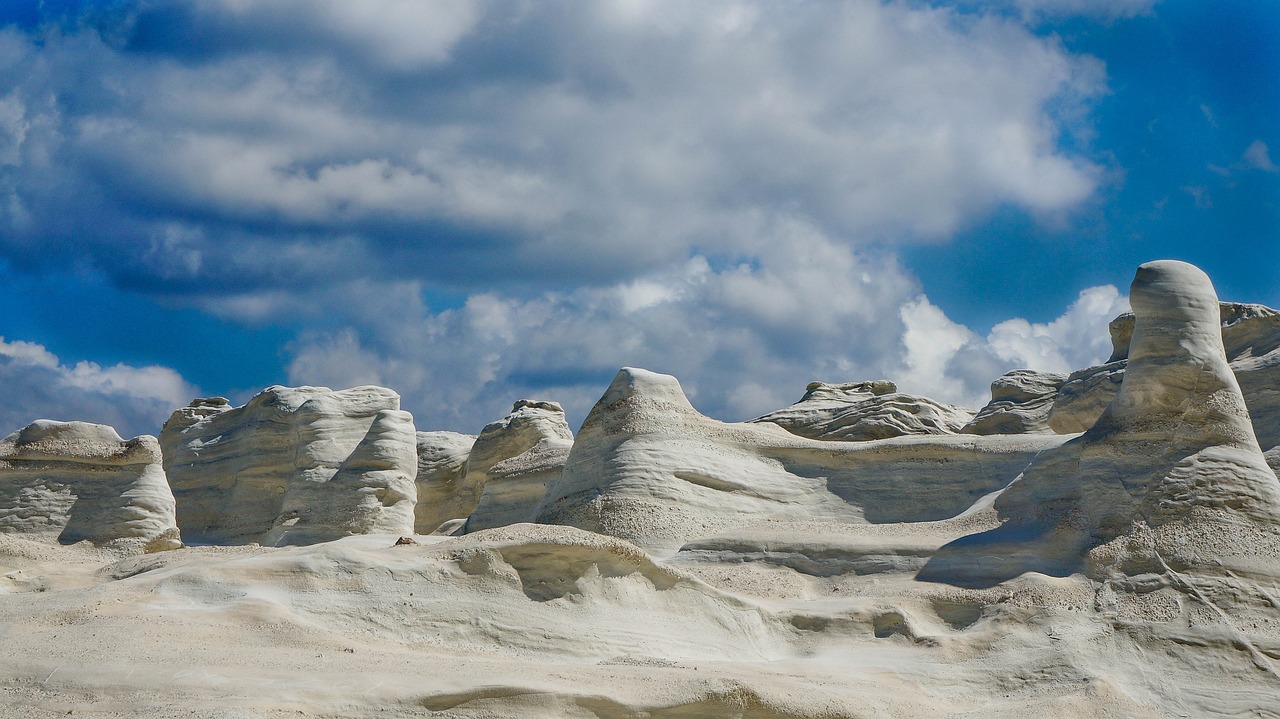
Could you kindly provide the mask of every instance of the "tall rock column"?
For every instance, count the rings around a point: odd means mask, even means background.
[[[1123,383],[1117,396],[1087,432],[1055,451],[1045,453],[994,502],[1005,522],[996,530],[960,539],[939,552],[922,571],[920,578],[986,585],[1031,570],[1060,575],[1081,570],[1096,578],[1161,571],[1239,571],[1280,573],[1280,483],[1263,458],[1241,392],[1223,350],[1218,300],[1208,276],[1190,264],[1167,260],[1143,264],[1138,270],[1129,295],[1136,319]]]

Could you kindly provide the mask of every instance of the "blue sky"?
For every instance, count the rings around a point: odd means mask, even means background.
[[[895,379],[903,389],[958,403],[981,404],[990,380],[1015,366],[1067,371],[1107,355],[1106,321],[1123,309],[1134,266],[1171,256],[1203,266],[1224,298],[1280,306],[1280,5],[1266,0],[1009,0],[1005,2],[544,2],[484,0],[191,0],[184,2],[49,0],[0,6],[0,382],[5,432],[39,417],[110,422],[126,433],[156,432],[170,410],[197,395],[224,394],[240,402],[267,384],[382,384],[398,390],[421,428],[475,432],[523,396],[562,401],[578,423],[620,365],[636,365],[677,375],[700,410],[725,419],[743,419],[795,401],[809,380]]]

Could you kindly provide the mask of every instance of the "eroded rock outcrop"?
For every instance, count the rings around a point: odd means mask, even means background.
[[[1048,418],[1056,396],[1067,379],[1067,375],[1024,369],[1007,372],[991,384],[991,401],[978,412],[969,423],[962,428],[962,432],[981,435],[1035,433],[1052,433]]]
[[[557,402],[518,400],[507,416],[486,426],[477,438],[468,458],[463,487],[478,489],[480,496],[466,523],[468,532],[534,520],[549,484],[558,479],[565,464],[574,440],[562,408]]]
[[[887,379],[846,384],[810,383],[800,401],[791,406],[756,418],[751,422],[771,422],[799,436],[822,440],[859,441],[920,434],[956,434],[975,417],[971,409],[936,402],[927,398],[898,392],[895,384]]]
[[[560,479],[550,486],[537,521],[574,526],[623,538],[655,551],[671,551],[691,540],[713,535],[768,516],[818,518],[849,522],[892,522],[943,519],[963,512],[979,498],[1008,484],[1039,451],[1065,441],[1056,435],[1022,435],[983,437],[971,435],[922,435],[861,442],[830,442],[799,437],[769,422],[726,424],[701,415],[690,405],[675,377],[624,367],[589,414],[578,435]]]
[[[1280,447],[1280,311],[1256,304],[1221,302],[1219,308],[1222,342],[1226,358],[1239,384],[1261,447],[1268,451]],[[1107,363],[1073,372],[1054,400],[1048,423],[1060,434],[1082,432],[1090,427],[1119,392],[1130,354],[1130,345],[1135,319],[1131,312],[1113,319],[1109,327],[1114,352]]]
[[[1237,572],[1248,575],[1280,576],[1280,483],[1262,456],[1240,388],[1224,350],[1219,303],[1207,275],[1189,264],[1159,260],[1139,267],[1130,295],[1135,317],[1124,380],[1115,398],[1087,432],[1058,449],[1045,452],[994,503],[1004,522],[999,528],[958,540],[933,557],[919,578],[973,584],[992,584],[1031,570],[1061,576],[1080,571],[1103,581],[1121,575]]]
[[[479,491],[475,488],[463,489],[463,482],[466,472],[466,463],[477,436],[447,431],[417,432],[417,503],[415,509],[415,529],[418,534],[431,534],[449,520],[464,520],[474,509],[479,500]]]
[[[176,500],[178,522],[189,540],[205,543],[307,543],[372,531],[413,532],[414,482],[417,470],[416,443],[410,414],[399,410],[399,395],[386,388],[367,386],[338,391],[322,387],[290,388],[273,385],[237,409],[223,398],[199,399],[176,411],[165,425],[160,438],[166,472]]]
[[[417,499],[415,481],[417,465],[416,434],[411,414],[399,410],[386,409],[378,411],[364,436],[328,480],[323,479],[325,472],[309,472],[299,481],[292,482],[286,490],[281,514],[263,542],[272,545],[317,543],[355,534],[412,532],[414,528],[414,510]]]
[[[37,421],[0,440],[0,532],[56,538],[62,544],[87,540],[97,544],[130,542],[152,551],[182,546],[175,520],[174,500],[162,469],[160,448],[155,437],[145,435],[124,441],[111,426],[81,422]]]

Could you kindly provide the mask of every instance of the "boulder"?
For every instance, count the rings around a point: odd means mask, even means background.
[[[417,503],[415,509],[415,531],[420,534],[431,534],[448,521],[464,519],[473,511],[479,500],[479,492],[474,488],[463,489],[462,485],[466,472],[466,463],[477,436],[447,431],[417,432]]]
[[[178,523],[190,541],[221,544],[262,543],[307,543],[372,531],[413,532],[414,481],[417,470],[416,447],[411,416],[399,410],[399,396],[389,389],[367,386],[338,391],[327,388],[271,386],[237,409],[223,398],[199,399],[173,413],[160,435],[166,472],[176,500]]]
[[[655,552],[671,552],[690,541],[737,528],[766,517],[820,519],[850,523],[921,521],[949,518],[966,510],[984,495],[1004,487],[1042,450],[1066,441],[1057,435],[1021,435],[982,437],[971,435],[918,435],[860,442],[831,442],[800,437],[770,422],[725,423],[703,416],[690,405],[675,377],[624,367],[591,411],[579,432],[560,478],[550,485],[537,518],[539,522],[569,525],[626,539]]]
[[[1052,433],[1053,429],[1049,426],[1048,417],[1055,398],[1067,379],[1067,375],[1024,369],[1007,372],[991,384],[991,401],[979,411],[969,423],[962,428],[962,432],[981,435],[1036,433]]]
[[[535,520],[549,483],[558,479],[565,464],[574,440],[561,406],[555,402],[518,400],[507,416],[486,426],[477,438],[468,458],[463,487],[479,489],[480,496],[466,523],[467,532]]]
[[[974,418],[971,409],[939,403],[927,398],[898,392],[895,384],[887,379],[846,384],[810,383],[800,401],[789,407],[762,416],[750,421],[773,423],[799,436],[822,440],[861,441],[908,435],[931,434],[956,434]]]
[[[174,500],[162,469],[160,447],[155,437],[145,435],[124,441],[111,426],[81,422],[37,421],[0,440],[0,532],[51,538],[66,544],[87,540],[99,545],[129,543],[151,550],[170,549],[182,546],[175,520]]]
[[[1135,317],[1123,385],[1101,416],[1083,435],[1039,457],[1018,480],[996,498],[994,505],[1003,522],[998,528],[957,540],[936,554],[919,574],[920,579],[975,585],[990,585],[1029,571],[1061,576],[1080,571],[1100,581],[1147,573],[1179,577],[1187,573],[1280,576],[1280,484],[1260,450],[1239,385],[1224,349],[1218,300],[1208,276],[1195,267],[1175,260],[1142,264],[1132,284],[1130,297]]]

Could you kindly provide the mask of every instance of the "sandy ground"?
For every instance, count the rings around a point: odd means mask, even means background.
[[[1280,716],[1280,631],[1261,608],[1244,628],[1213,614],[1183,593],[1154,597],[1137,614],[1106,599],[1106,589],[1081,578],[1031,575],[982,591],[916,582],[911,571],[837,572],[821,560],[798,572],[795,555],[893,551],[947,540],[945,526],[876,528],[874,536],[857,536],[847,528],[812,526],[804,533],[774,526],[778,538],[746,547],[736,538],[658,561],[622,542],[566,528],[520,525],[458,538],[416,537],[417,544],[395,546],[396,536],[370,535],[299,548],[199,547],[124,558],[83,545],[65,547],[0,536],[0,716],[13,717],[93,716],[98,717],[557,717]],[[1280,621],[1280,600],[1270,609]]]

